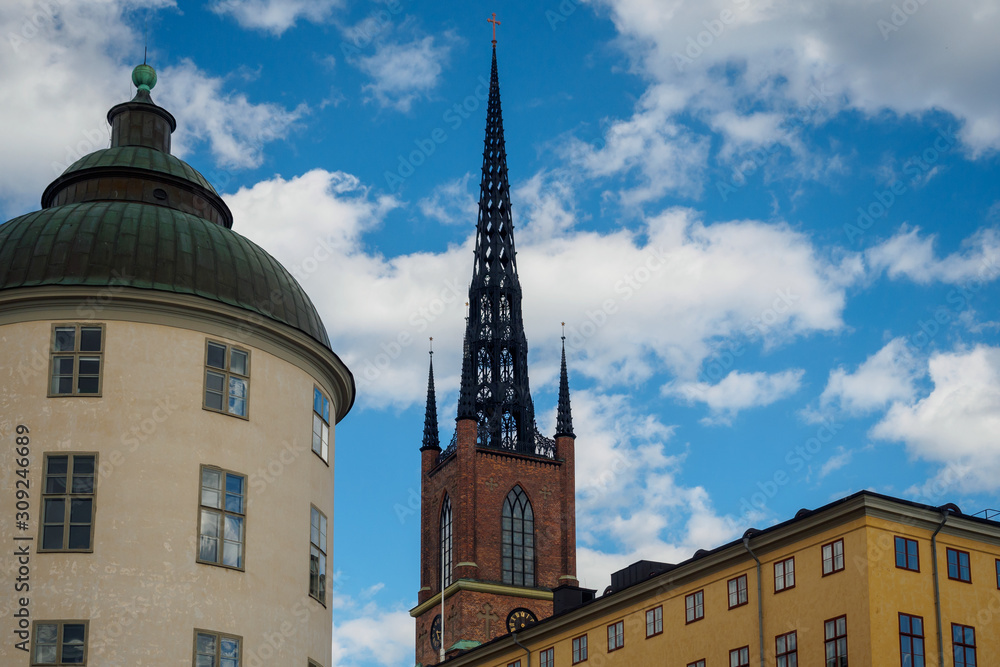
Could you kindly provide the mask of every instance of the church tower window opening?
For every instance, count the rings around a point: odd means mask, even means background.
[[[440,545],[442,556],[443,578],[443,587],[445,588],[451,585],[452,581],[452,510],[450,498],[446,495],[442,508],[440,525],[441,541]]]
[[[517,485],[508,494],[503,505],[502,525],[503,579],[504,583],[530,587],[534,587],[534,518],[530,502],[521,487]]]

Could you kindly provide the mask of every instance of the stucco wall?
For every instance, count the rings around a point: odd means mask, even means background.
[[[46,397],[51,323],[81,321],[66,319],[0,325],[0,439],[4,452],[0,489],[13,500],[13,428],[22,423],[30,429],[31,530],[20,533],[6,516],[0,524],[0,541],[9,546],[15,534],[37,537],[43,454],[50,452],[97,452],[99,461],[93,553],[31,553],[29,605],[31,619],[89,619],[89,665],[191,665],[194,628],[243,636],[243,665],[305,665],[307,656],[329,666],[332,628],[328,577],[326,608],[309,596],[310,505],[318,506],[328,517],[327,575],[332,571],[333,515],[333,432],[328,466],[310,450],[313,387],[318,384],[333,401],[333,391],[297,365],[256,347],[252,336],[237,341],[185,328],[105,319],[106,332],[102,397]],[[245,572],[196,563],[201,464],[216,466],[248,476]],[[251,350],[249,421],[203,410],[205,339],[210,338]],[[29,665],[28,655],[13,648],[15,602],[10,597],[16,575],[10,557],[2,559],[0,664]]]

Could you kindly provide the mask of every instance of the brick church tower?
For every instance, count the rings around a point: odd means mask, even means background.
[[[429,374],[427,408],[421,456],[422,503],[421,512],[421,575],[418,605],[410,612],[416,619],[416,660],[419,665],[438,664],[442,651],[449,657],[553,614],[553,588],[576,584],[574,435],[572,425],[565,352],[563,347],[556,434],[554,440],[542,436],[537,429],[527,374],[527,346],[521,312],[521,289],[517,274],[496,57],[494,40],[473,276],[470,287],[456,432],[449,446],[442,451],[439,441],[432,363]]]

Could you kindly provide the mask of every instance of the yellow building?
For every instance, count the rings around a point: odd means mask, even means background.
[[[353,376],[333,351],[315,307],[290,274],[262,249],[232,230],[232,213],[200,173],[169,153],[174,118],[150,99],[156,73],[144,64],[135,70],[136,98],[110,109],[111,146],[80,159],[45,190],[40,211],[0,224],[0,439],[6,452],[0,482],[11,516],[0,523],[0,541],[11,551],[1,574],[0,665],[59,665],[330,666],[332,636],[329,571],[332,542],[334,425],[349,411],[355,396]]]
[[[761,666],[876,667],[1000,665],[1000,523],[961,513],[953,504],[936,508],[869,492],[861,492],[761,531],[750,529],[743,538],[675,565],[642,561],[612,575],[612,585],[600,598],[582,588],[557,588],[554,616],[513,635],[506,635],[446,662],[449,666],[532,667],[624,665],[663,665],[669,667],[740,667]]]

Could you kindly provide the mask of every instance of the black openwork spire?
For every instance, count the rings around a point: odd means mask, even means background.
[[[565,346],[565,335],[562,338],[562,355],[557,416],[556,437],[565,436],[575,437],[573,430],[570,402]]]
[[[430,358],[426,408],[425,417],[424,431],[421,451],[428,449],[440,449],[439,434],[437,416],[435,391],[433,371],[433,351],[430,351]]]
[[[494,44],[485,137],[473,278],[470,286],[465,355],[458,418],[475,418],[478,423],[478,446],[531,455],[554,456],[554,444],[538,434],[530,395],[527,368],[527,347],[521,312],[521,289],[517,274],[495,45]],[[467,414],[470,401],[474,401],[474,414]]]

